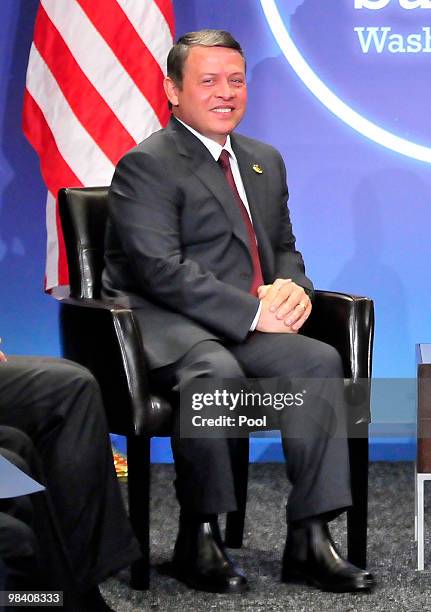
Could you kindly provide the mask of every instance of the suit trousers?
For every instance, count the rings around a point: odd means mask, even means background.
[[[0,499],[0,558],[4,564],[5,590],[64,590],[64,604],[66,609],[78,609],[79,597],[67,553],[65,549],[51,499],[48,490],[32,494]],[[43,472],[39,456],[29,437],[22,431],[12,427],[0,425],[0,454],[22,471],[39,482],[43,482]]]
[[[216,341],[208,340],[198,343],[176,363],[153,371],[153,378],[157,385],[170,386],[177,395],[199,378],[243,379],[247,378],[272,379],[276,382],[277,390],[292,391],[299,380],[308,395],[302,406],[282,410],[278,416],[288,477],[292,485],[287,508],[287,518],[291,521],[301,520],[322,514],[335,515],[351,505],[350,476],[343,393],[343,370],[339,354],[332,346],[298,334],[275,334],[254,332],[241,344],[224,345]],[[206,438],[180,437],[180,414],[177,410],[172,445],[176,469],[176,492],[182,511],[191,514],[219,514],[237,509],[231,461],[236,440],[224,437]]]
[[[78,588],[82,593],[92,588],[140,556],[139,548],[131,530],[122,500],[113,464],[110,442],[99,387],[87,369],[66,360],[45,358],[9,357],[7,362],[0,363],[0,425],[7,425],[25,432],[36,448],[41,464],[39,476],[47,487],[63,548]],[[44,534],[36,534],[44,540]]]

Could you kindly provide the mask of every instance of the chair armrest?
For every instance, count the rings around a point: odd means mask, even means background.
[[[370,298],[329,291],[316,290],[312,313],[303,328],[304,334],[327,343],[336,348],[342,357],[346,378],[351,378],[355,380],[362,378],[370,378],[372,370],[372,353],[374,330],[374,311],[373,302]]]
[[[170,420],[171,409],[166,401],[150,395],[146,361],[140,331],[131,310],[120,306],[94,299],[78,298],[66,298],[61,300],[60,317],[62,347],[64,356],[85,366],[92,372],[100,385],[107,415],[110,431],[127,435],[134,435],[159,433],[166,428]]]
[[[338,350],[342,359],[345,378],[352,382],[346,382],[345,398],[349,407],[348,414],[348,424],[349,436],[356,438],[366,438],[368,434],[368,425],[370,418],[370,381],[372,369],[372,354],[374,331],[374,309],[372,300],[368,298],[335,292],[316,290],[312,312],[303,329],[302,333],[331,345]]]

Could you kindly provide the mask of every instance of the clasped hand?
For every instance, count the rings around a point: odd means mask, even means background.
[[[276,279],[272,285],[263,285],[258,288],[258,296],[261,302],[261,311],[256,328],[257,331],[269,333],[297,333],[307,319],[310,314],[312,309],[312,305],[310,300],[303,288],[297,285],[290,279]]]

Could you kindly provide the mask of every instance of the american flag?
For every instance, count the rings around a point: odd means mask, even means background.
[[[115,165],[124,152],[167,123],[169,113],[162,83],[166,68],[166,58],[173,41],[174,20],[172,0],[41,0],[37,14],[27,73],[23,118],[24,133],[39,156],[42,176],[48,190],[46,209],[47,239],[46,290],[68,284],[67,264],[56,198],[59,187],[106,185],[111,181]]]

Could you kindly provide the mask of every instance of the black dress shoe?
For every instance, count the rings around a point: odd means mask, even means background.
[[[172,575],[190,587],[202,591],[218,593],[242,593],[248,590],[248,586],[246,578],[229,557],[224,549],[216,517],[209,520],[184,519],[180,520],[180,527],[176,543],[171,569]]]
[[[375,585],[375,581],[371,573],[355,566],[342,558],[336,548],[329,531],[327,524],[316,520],[297,527],[289,527],[289,531],[283,558],[282,582],[305,582],[326,591],[341,592],[370,591]]]

